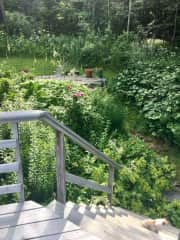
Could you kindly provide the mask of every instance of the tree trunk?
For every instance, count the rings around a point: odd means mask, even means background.
[[[0,0],[0,11],[2,18],[2,22],[5,22],[5,15],[4,4],[3,0]]]
[[[108,24],[107,25],[109,30],[110,28],[110,0],[108,0]]]
[[[4,5],[4,1],[2,0],[0,0],[0,12],[2,16],[2,21],[4,24],[6,31],[7,32],[8,32],[8,28],[6,22],[6,18]]]
[[[177,23],[178,11],[178,2],[176,5],[176,9],[174,19],[174,27],[172,39],[171,39],[173,43],[175,40],[177,27]]]
[[[127,30],[127,34],[129,34],[130,28],[131,19],[132,5],[132,0],[129,0],[129,6],[128,13],[128,17]]]

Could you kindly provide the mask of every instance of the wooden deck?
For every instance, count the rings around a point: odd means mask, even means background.
[[[80,228],[74,224],[60,217],[53,213],[48,209],[32,201],[22,203],[3,205],[0,206],[0,240],[28,240],[26,239],[45,240],[100,240],[100,239],[84,231],[80,230]]]

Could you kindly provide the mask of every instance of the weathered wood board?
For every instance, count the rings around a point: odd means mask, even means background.
[[[42,221],[34,223],[31,223],[14,227],[0,229],[0,240],[13,240],[32,239],[37,238],[54,235],[72,231],[79,230],[79,227],[68,221],[63,219],[55,219],[57,220]]]
[[[21,211],[25,211],[33,209],[41,208],[43,207],[39,204],[32,201],[26,201],[28,202],[18,203],[14,203],[6,205],[0,205],[0,215],[8,214],[13,213],[19,212]]]
[[[29,223],[33,223],[37,222],[50,220],[60,218],[46,208],[38,208],[40,209],[36,209],[20,212],[3,215],[0,216],[0,229],[5,228],[12,227],[20,225],[28,224]]]
[[[47,208],[43,207],[40,205],[31,201],[27,201],[29,202],[20,203],[5,205],[0,205],[0,240],[31,240],[29,239],[44,240],[100,240],[99,238],[95,237],[88,233],[80,230],[80,227],[67,220],[61,218]]]
[[[70,239],[75,240],[99,240],[101,239],[97,237],[90,234],[86,232],[81,230],[77,230],[77,231],[68,232],[60,234],[55,234],[57,235],[43,237],[39,238],[35,238],[34,240],[72,240]]]

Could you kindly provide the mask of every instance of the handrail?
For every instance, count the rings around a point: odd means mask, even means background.
[[[108,157],[103,153],[100,151],[87,141],[81,137],[69,128],[62,123],[59,122],[52,117],[49,113],[45,111],[36,110],[32,110],[30,111],[24,111],[4,112],[0,112],[0,124],[3,123],[14,122],[29,121],[40,120],[46,123],[50,126],[55,130],[62,133],[66,136],[70,138],[71,140],[79,145],[87,151],[91,153],[106,163],[113,167],[117,169],[119,169],[121,166],[113,160]]]
[[[62,123],[60,123],[47,112],[45,111],[34,110],[30,111],[24,111],[4,112],[0,112],[0,124],[9,123],[13,124],[17,124],[23,121],[30,121],[39,120],[50,126],[55,130],[56,134],[56,167],[57,189],[57,200],[64,204],[66,201],[66,186],[65,188],[66,181],[77,185],[82,186],[107,193],[110,205],[112,202],[113,187],[114,175],[114,170],[119,168],[122,166],[117,163],[111,159],[73,131]],[[93,181],[82,178],[66,172],[65,164],[64,145],[64,136],[68,136],[67,137],[90,153],[94,155],[109,165],[109,175],[108,182],[107,186],[101,185]]]

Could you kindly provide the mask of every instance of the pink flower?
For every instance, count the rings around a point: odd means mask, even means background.
[[[84,95],[84,93],[82,92],[77,92],[73,94],[73,97],[78,98],[85,96]]]

